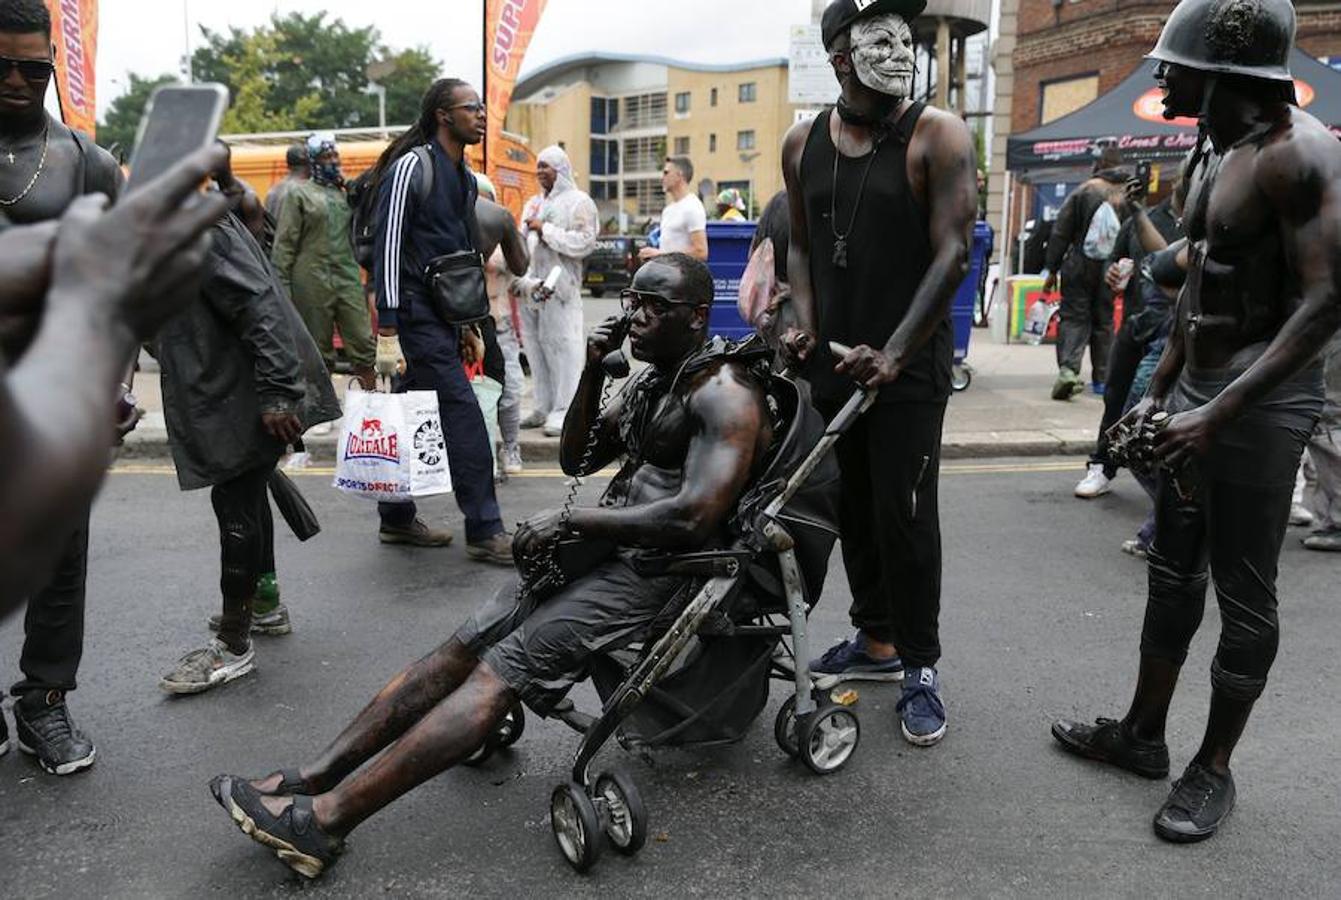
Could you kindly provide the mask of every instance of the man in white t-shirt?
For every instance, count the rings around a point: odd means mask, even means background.
[[[640,259],[645,260],[667,253],[682,252],[705,262],[708,258],[708,248],[706,232],[706,213],[702,202],[690,187],[694,172],[692,162],[685,156],[668,157],[663,167],[662,184],[666,195],[670,201],[664,209],[660,222],[660,248],[645,247],[640,252]]]

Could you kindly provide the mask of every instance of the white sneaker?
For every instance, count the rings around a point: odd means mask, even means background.
[[[1076,497],[1084,499],[1093,499],[1107,493],[1111,490],[1111,480],[1105,475],[1103,464],[1091,463],[1088,467],[1087,475],[1079,483],[1073,492]]]
[[[217,638],[204,647],[187,653],[179,661],[175,669],[160,680],[160,688],[170,694],[189,694],[200,693],[244,676],[254,671],[254,648],[250,647],[242,654],[235,654]]]
[[[521,454],[520,445],[516,443],[503,445],[502,454],[502,467],[504,472],[508,475],[513,475],[520,474],[523,470],[523,462]]]
[[[1289,518],[1289,524],[1292,526],[1304,527],[1311,526],[1314,522],[1314,516],[1307,508],[1300,503],[1294,503],[1291,507]]]

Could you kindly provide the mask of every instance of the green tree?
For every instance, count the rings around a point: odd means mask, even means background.
[[[176,82],[177,78],[172,75],[162,75],[152,78],[142,77],[132,73],[125,92],[110,104],[98,128],[97,141],[101,146],[112,151],[121,158],[128,158],[133,146],[139,124],[150,96],[156,87]]]

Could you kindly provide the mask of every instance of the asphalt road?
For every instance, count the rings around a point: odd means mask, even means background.
[[[111,476],[95,512],[85,661],[71,709],[99,747],[98,763],[85,774],[54,780],[15,751],[0,759],[0,897],[503,896],[1330,896],[1341,894],[1341,713],[1337,573],[1341,560],[1304,551],[1292,535],[1283,554],[1280,586],[1283,641],[1271,683],[1236,757],[1239,804],[1220,837],[1196,847],[1170,847],[1152,836],[1149,821],[1168,788],[1060,754],[1046,731],[1055,715],[1120,715],[1129,695],[1143,605],[1144,568],[1116,550],[1139,522],[1139,492],[1128,478],[1112,496],[1086,504],[1068,496],[1079,472],[1069,460],[947,464],[942,486],[945,556],[942,676],[951,725],[935,749],[913,749],[897,735],[894,687],[859,688],[863,743],[845,771],[820,779],[781,755],[771,736],[773,713],[790,692],[779,684],[748,740],[722,751],[660,752],[651,760],[609,751],[640,783],[655,836],[636,860],[607,853],[588,877],[572,874],[554,847],[547,818],[548,792],[567,772],[576,736],[563,725],[530,719],[523,742],[481,769],[449,771],[359,828],[343,861],[310,886],[234,827],[208,795],[206,781],[217,772],[257,774],[300,762],[326,740],[403,664],[444,638],[506,573],[467,563],[461,549],[412,550],[379,546],[372,507],[337,495],[319,473],[300,480],[327,530],[307,546],[282,533],[277,547],[283,593],[295,619],[293,636],[258,640],[258,674],[201,697],[168,698],[155,687],[158,676],[206,636],[203,619],[217,608],[217,535],[205,493],[181,494],[165,469],[123,471]],[[1173,709],[1169,738],[1176,771],[1195,752],[1204,718],[1217,617],[1208,614]],[[509,519],[554,504],[563,486],[554,474],[533,473],[500,489]],[[837,564],[812,626],[818,648],[845,633],[848,593]],[[5,682],[15,678],[22,623],[12,618],[0,630]],[[435,500],[426,509],[458,520],[451,501]]]

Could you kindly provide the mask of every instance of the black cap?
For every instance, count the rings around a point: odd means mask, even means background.
[[[883,14],[898,14],[911,25],[915,18],[922,14],[926,6],[926,0],[836,0],[824,10],[821,24],[823,45],[826,49],[856,21],[860,19]]]

